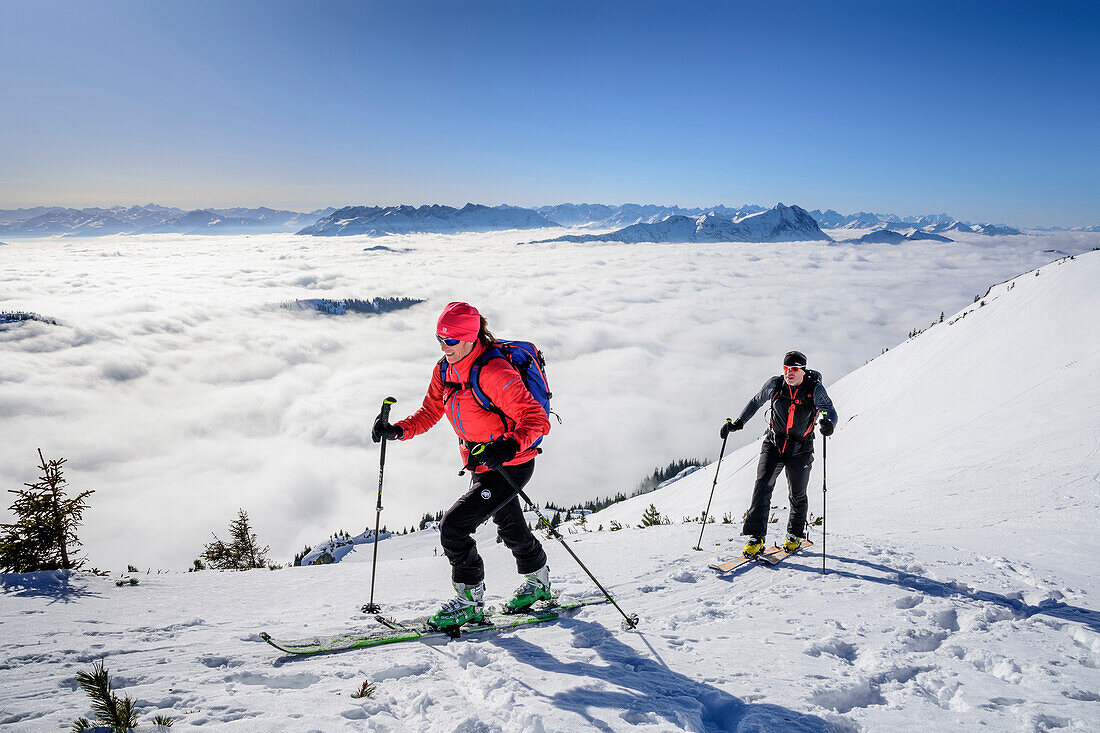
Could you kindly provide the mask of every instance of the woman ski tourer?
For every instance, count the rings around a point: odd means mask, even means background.
[[[450,563],[455,597],[447,600],[428,622],[438,628],[451,628],[484,619],[484,565],[472,535],[490,516],[497,525],[500,538],[515,557],[517,569],[524,579],[504,608],[515,613],[551,596],[546,554],[524,519],[517,491],[499,471],[504,470],[519,490],[532,478],[537,441],[551,429],[545,408],[532,396],[516,368],[502,353],[478,310],[466,302],[452,302],[444,308],[436,324],[436,336],[444,356],[433,368],[432,378],[420,408],[407,418],[391,425],[379,415],[372,432],[373,440],[408,440],[427,431],[446,415],[458,437],[460,452],[465,468],[473,470],[470,488],[443,516],[439,526],[441,544]],[[482,444],[476,455],[471,451]]]
[[[771,377],[748,403],[738,418],[723,424],[719,435],[725,440],[729,432],[740,430],[765,403],[770,404],[770,417],[762,448],[750,507],[744,521],[742,534],[749,536],[743,550],[746,556],[755,557],[764,550],[771,496],[780,470],[785,469],[789,490],[790,507],[786,540],[782,546],[788,553],[799,549],[805,536],[808,505],[807,489],[813,460],[815,420],[821,415],[820,429],[823,436],[831,435],[837,420],[837,414],[821,380],[820,372],[807,369],[807,358],[801,351],[790,351],[784,356],[781,376]]]

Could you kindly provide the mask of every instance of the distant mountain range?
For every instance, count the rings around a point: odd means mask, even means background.
[[[657,221],[633,224],[613,232],[602,234],[568,235],[532,243],[560,242],[592,242],[611,241],[631,243],[724,242],[833,241],[819,227],[814,219],[803,209],[797,206],[786,206],[781,203],[774,208],[734,219],[717,213],[707,213],[695,216],[671,215]]]
[[[763,206],[748,205],[735,209],[722,206],[703,208],[684,209],[676,206],[667,206],[628,204],[617,206],[611,206],[596,204],[560,204],[553,206],[536,207],[536,211],[548,219],[560,225],[570,227],[579,226],[595,228],[620,228],[636,224],[656,223],[671,216],[697,217],[706,214],[716,214],[725,218],[737,220],[749,215],[768,210]]]
[[[333,212],[332,207],[305,213],[259,208],[201,209],[186,211],[176,208],[149,204],[144,206],[74,209],[58,207],[37,207],[28,209],[0,210],[0,232],[8,236],[97,236],[115,234],[176,233],[185,234],[222,234],[294,232]]]
[[[863,212],[847,215],[841,214],[831,209],[823,212],[815,209],[809,213],[823,229],[873,229],[885,226],[893,228],[911,227],[928,232],[956,231],[989,235],[1018,235],[1023,233],[1019,230],[1008,226],[985,223],[975,224],[959,220],[947,214],[940,214],[917,217],[898,217],[892,214],[882,214]]]
[[[951,242],[955,240],[935,233],[913,227],[901,232],[885,227],[875,229],[861,237],[839,240],[843,243],[884,244],[897,244],[907,241],[915,241],[920,240],[944,242]]]
[[[306,213],[266,208],[182,209],[151,204],[141,206],[75,209],[60,207],[41,207],[0,210],[0,233],[4,238],[27,237],[165,233],[194,234],[294,233],[317,236],[381,236],[395,234],[480,232],[561,227],[605,230],[612,229],[617,242],[628,236],[633,241],[777,241],[764,231],[766,219],[736,227],[755,215],[788,210],[782,215],[772,213],[784,234],[802,242],[804,237],[826,240],[823,230],[914,230],[936,234],[955,232],[1002,236],[1022,233],[1017,228],[987,223],[973,224],[946,214],[910,217],[864,212],[844,215],[833,210],[804,210],[797,206],[768,208],[756,205],[689,208],[648,204],[613,205],[572,203],[525,208],[503,205],[493,207],[470,203],[459,209],[443,205],[353,206],[319,209]],[[794,220],[794,211],[801,212],[816,223],[817,232]],[[563,241],[607,241],[611,234],[566,236],[580,239]],[[1075,228],[1080,231],[1100,231],[1100,226]]]
[[[323,236],[337,236],[356,235],[381,236],[391,234],[481,232],[515,229],[531,229],[560,226],[534,210],[509,206],[491,207],[469,203],[461,209],[440,205],[415,207],[406,205],[386,207],[350,206],[336,210],[297,233],[304,235]]]

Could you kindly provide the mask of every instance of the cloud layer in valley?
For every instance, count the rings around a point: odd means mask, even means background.
[[[439,353],[432,331],[440,308],[450,300],[468,300],[483,310],[497,336],[532,339],[545,350],[561,426],[555,423],[529,491],[536,500],[568,504],[631,490],[653,468],[679,458],[716,456],[720,421],[738,411],[792,347],[802,349],[829,383],[904,339],[908,331],[967,304],[986,287],[1057,257],[1044,250],[1083,251],[1096,246],[1096,234],[1067,233],[1005,238],[962,235],[954,245],[918,242],[895,246],[855,246],[818,243],[625,245],[609,243],[516,246],[530,234],[385,237],[393,251],[363,249],[380,240],[352,237],[319,241],[286,235],[239,237],[152,236],[20,241],[0,250],[0,310],[36,312],[59,323],[28,321],[0,329],[0,489],[35,480],[36,450],[67,458],[70,485],[95,490],[81,535],[91,565],[187,567],[214,531],[222,533],[239,506],[249,511],[258,533],[279,561],[341,528],[356,533],[373,524],[379,455],[368,434],[382,397],[396,396],[395,419],[419,405]],[[384,521],[392,530],[449,505],[464,488],[453,433],[445,423],[423,437],[392,446],[387,455]],[[316,298],[408,297],[427,300],[418,306],[379,316],[331,316],[279,307],[288,300]],[[756,437],[749,429],[737,436],[741,445]]]

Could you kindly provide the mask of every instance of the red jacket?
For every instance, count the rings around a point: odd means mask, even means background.
[[[404,430],[404,441],[427,431],[446,415],[459,439],[463,464],[468,460],[469,449],[464,442],[481,443],[503,438],[512,438],[520,445],[516,457],[504,465],[518,465],[531,460],[538,453],[530,444],[550,431],[550,423],[543,408],[528,391],[516,369],[504,358],[490,359],[480,370],[479,386],[495,407],[503,412],[507,420],[495,412],[481,408],[468,384],[470,368],[486,348],[478,341],[471,352],[459,362],[447,365],[445,382],[465,385],[458,389],[446,387],[440,378],[438,365],[434,366],[432,378],[422,405],[414,414],[394,424]],[[476,472],[488,471],[484,466],[477,466]]]

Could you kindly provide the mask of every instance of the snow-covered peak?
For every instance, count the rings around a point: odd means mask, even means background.
[[[542,242],[566,241],[571,242],[586,242],[609,241],[629,243],[686,242],[702,243],[711,242],[731,242],[832,241],[820,229],[814,219],[799,206],[786,206],[780,203],[773,209],[748,215],[736,221],[715,212],[692,216],[678,214],[668,215],[656,222],[635,224],[604,235],[565,235]]]

